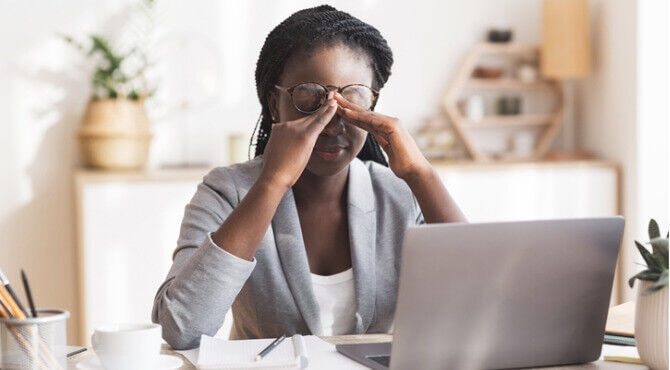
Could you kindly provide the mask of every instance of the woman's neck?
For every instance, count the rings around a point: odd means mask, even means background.
[[[327,203],[341,203],[346,197],[346,187],[348,175],[348,165],[345,169],[331,176],[319,176],[314,174],[307,170],[303,171],[299,179],[293,186],[293,191],[296,202],[304,205],[315,204],[312,202]]]

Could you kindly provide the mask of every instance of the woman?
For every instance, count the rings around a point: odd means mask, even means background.
[[[421,223],[464,221],[464,216],[398,119],[373,112],[378,93],[390,75],[393,54],[377,29],[328,5],[295,12],[269,34],[259,56],[256,72],[257,93],[262,106],[255,160],[213,170],[203,180],[186,209],[172,267],[155,300],[152,319],[163,326],[163,338],[176,349],[196,347],[202,334],[214,335],[221,326],[227,311],[232,308],[234,319],[232,338],[263,338],[295,333],[325,335],[389,332],[392,325],[396,299],[401,246],[406,227]],[[379,146],[388,155],[388,165]]]

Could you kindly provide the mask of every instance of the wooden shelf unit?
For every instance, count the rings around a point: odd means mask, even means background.
[[[472,73],[476,67],[481,57],[485,55],[497,55],[502,57],[525,56],[531,55],[539,61],[539,47],[534,45],[511,43],[483,43],[474,46],[466,55],[463,62],[457,70],[454,78],[443,99],[443,108],[453,127],[455,132],[460,139],[471,158],[477,161],[489,161],[495,158],[478,150],[468,130],[472,129],[526,127],[538,127],[542,130],[536,141],[533,152],[528,159],[535,160],[544,157],[550,148],[552,142],[560,127],[563,115],[564,97],[562,85],[557,81],[540,78],[536,81],[528,82],[513,78],[501,78],[493,79],[472,77]],[[553,112],[541,114],[525,114],[505,116],[497,115],[485,116],[481,121],[475,122],[465,117],[458,107],[458,101],[464,89],[509,90],[551,89],[555,92],[558,108]]]
[[[548,114],[522,114],[520,115],[495,115],[485,116],[482,120],[475,122],[468,119],[464,118],[462,125],[468,128],[481,128],[504,127],[529,126],[541,126],[551,124],[552,115]]]
[[[546,81],[540,80],[539,81],[527,82],[518,79],[506,78],[471,78],[466,83],[464,87],[466,89],[532,89],[551,88],[552,84]]]
[[[474,46],[473,51],[479,54],[510,54],[514,55],[531,54],[535,54],[539,53],[539,46],[530,44],[524,44],[512,42],[506,43],[498,43],[484,42],[486,43],[481,43]]]

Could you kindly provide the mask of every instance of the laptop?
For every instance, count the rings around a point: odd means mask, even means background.
[[[435,224],[409,228],[405,236],[392,343],[383,343],[337,346],[337,352],[373,369],[494,369],[549,366],[584,363],[597,360],[600,355],[617,258],[625,220],[619,217],[488,223]]]

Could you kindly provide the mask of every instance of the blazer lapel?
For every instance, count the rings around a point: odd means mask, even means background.
[[[318,304],[314,295],[311,283],[311,278],[308,261],[293,192],[290,188],[281,201],[273,218],[272,225],[275,240],[283,271],[296,304],[309,330],[315,335],[321,335],[321,327]]]
[[[369,327],[374,315],[376,292],[375,254],[376,246],[376,213],[372,183],[368,170],[363,162],[356,158],[351,163],[349,168],[348,189],[348,218],[352,263],[354,274],[357,309],[356,316],[356,332],[360,334],[365,333]]]

